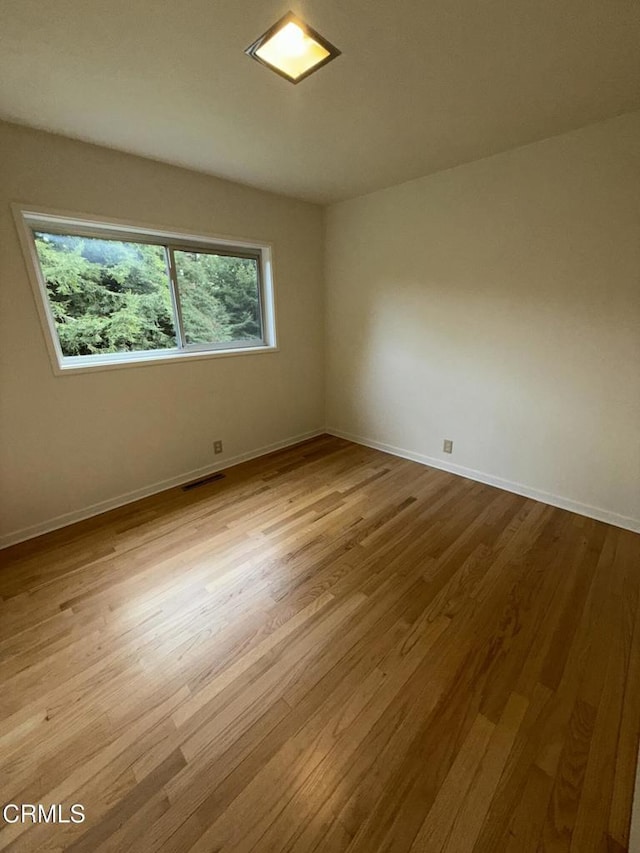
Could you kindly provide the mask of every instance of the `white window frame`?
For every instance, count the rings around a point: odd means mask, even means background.
[[[215,235],[172,230],[95,216],[58,211],[14,203],[12,207],[31,285],[53,370],[56,375],[137,366],[176,361],[276,352],[275,299],[273,276],[273,252],[271,243]],[[65,356],[62,351],[35,245],[33,230],[155,244],[168,247],[167,254],[171,261],[169,274],[178,346],[169,349],[75,356]],[[258,262],[260,308],[263,337],[261,341],[245,341],[210,344],[189,344],[184,341],[179,306],[174,301],[177,285],[173,249],[191,251],[214,252],[255,258]]]

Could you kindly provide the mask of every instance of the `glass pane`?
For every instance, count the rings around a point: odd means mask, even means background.
[[[69,235],[52,234],[36,231],[34,235],[36,248],[62,351],[65,356],[80,356],[110,353],[169,349],[177,346],[165,249],[161,246]]]
[[[262,340],[258,276],[258,263],[256,259],[235,257],[211,253],[176,250],[174,254],[186,344],[199,344]]]

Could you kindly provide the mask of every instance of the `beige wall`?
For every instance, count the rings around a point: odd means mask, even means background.
[[[228,460],[321,429],[324,421],[323,374],[322,209],[192,172],[0,122],[0,545],[93,510],[201,469],[209,470]],[[10,208],[13,201],[200,232],[273,242],[279,352],[144,366],[56,377],[52,371]],[[211,442],[221,437],[226,454],[214,457]]]
[[[640,113],[636,113],[331,207],[326,220],[327,346],[327,426],[331,430],[441,465],[470,469],[474,476],[640,530]],[[442,454],[443,438],[454,439],[453,456]]]

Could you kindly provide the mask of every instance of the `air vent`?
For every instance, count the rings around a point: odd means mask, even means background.
[[[222,473],[215,473],[211,475],[189,483],[182,486],[182,490],[186,492],[207,484],[213,482],[221,480],[225,478],[225,475]]]

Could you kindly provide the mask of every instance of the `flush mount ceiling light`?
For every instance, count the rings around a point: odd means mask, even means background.
[[[244,51],[250,56],[273,70],[294,84],[299,82],[321,67],[340,55],[340,51],[318,33],[293,14],[289,12]]]

